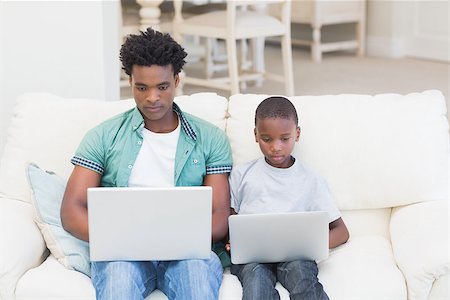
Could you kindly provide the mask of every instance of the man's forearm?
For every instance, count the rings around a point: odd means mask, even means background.
[[[83,240],[87,242],[89,241],[88,220],[87,208],[81,207],[74,208],[67,216],[64,212],[61,216],[61,220],[63,225],[64,230],[65,230],[77,238]]]
[[[228,218],[230,213],[228,209],[227,211],[221,211],[213,212],[212,219],[212,241],[214,242],[219,241],[225,238],[227,234],[228,230]]]

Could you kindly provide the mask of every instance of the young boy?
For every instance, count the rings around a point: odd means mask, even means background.
[[[230,177],[230,185],[232,213],[244,214],[274,212],[316,211],[320,210],[329,212],[329,247],[333,248],[346,242],[349,237],[348,231],[334,203],[330,192],[324,179],[290,154],[300,136],[300,131],[296,109],[290,101],[283,97],[269,97],[260,103],[256,110],[254,135],[264,157],[238,166],[232,170]],[[278,280],[290,293],[290,299],[329,299],[317,278],[318,270],[316,261],[299,260],[297,261],[268,264],[253,263],[242,265],[231,265],[231,272],[238,277],[243,287],[243,299],[279,299],[279,295],[274,286]]]

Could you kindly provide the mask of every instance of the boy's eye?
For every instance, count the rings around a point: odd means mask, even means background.
[[[270,138],[268,138],[264,137],[263,139],[262,137],[262,141],[266,142],[270,142]]]
[[[282,141],[286,142],[289,141],[290,138],[289,137],[285,137],[281,139],[283,140]]]

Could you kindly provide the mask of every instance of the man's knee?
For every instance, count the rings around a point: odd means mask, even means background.
[[[190,260],[174,261],[160,265],[160,272],[164,273],[162,282],[160,282],[161,288],[170,298],[175,298],[180,295],[184,298],[189,299],[217,299],[222,277],[223,270],[220,261],[214,253],[209,260]]]
[[[141,294],[145,294],[147,290],[152,288],[145,285],[151,283],[151,278],[156,279],[156,274],[152,274],[151,269],[145,269],[141,262],[112,261],[110,262],[93,262],[91,266],[92,276],[92,281],[98,293],[99,292],[108,290],[117,292],[119,290],[125,292],[138,290]]]
[[[218,257],[213,252],[210,259],[201,259],[183,260],[175,262],[175,268],[179,271],[190,273],[198,273],[198,272],[206,274],[211,274],[209,273],[215,274],[222,273],[222,268],[221,263]]]

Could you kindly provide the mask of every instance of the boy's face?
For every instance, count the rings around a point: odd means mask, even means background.
[[[132,74],[129,80],[134,98],[137,106],[141,113],[144,119],[146,127],[151,130],[153,129],[147,127],[166,128],[171,126],[174,121],[177,124],[174,120],[174,113],[172,109],[173,100],[175,96],[175,91],[179,81],[179,75],[174,76],[172,65],[162,66],[155,65],[149,66],[144,66],[134,65],[132,69]]]
[[[293,119],[275,118],[266,118],[264,119],[257,119],[256,126],[254,132],[256,141],[265,157],[266,161],[272,166],[278,168],[289,168],[292,164],[291,154],[295,144],[295,142],[299,140],[300,132],[300,128],[295,123]]]

